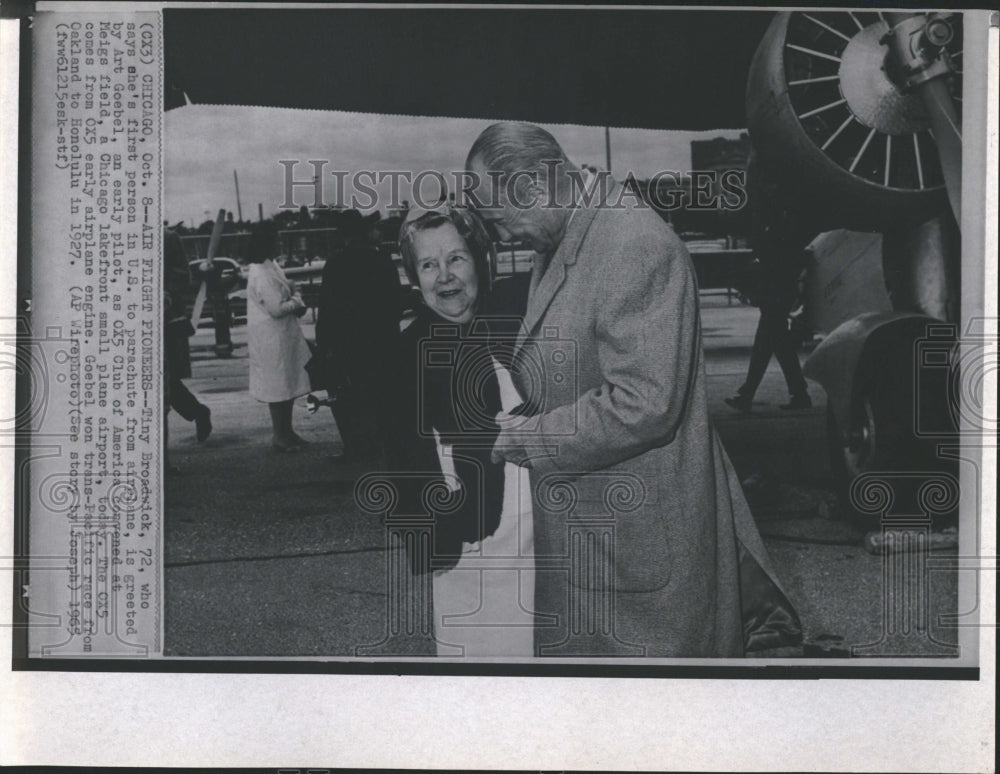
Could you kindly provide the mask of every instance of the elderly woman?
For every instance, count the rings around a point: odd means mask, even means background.
[[[475,657],[532,655],[534,569],[531,501],[527,471],[510,464],[491,462],[490,452],[499,430],[495,418],[500,411],[513,412],[521,401],[506,369],[527,296],[527,274],[493,282],[494,246],[478,218],[467,209],[412,210],[401,228],[400,247],[406,272],[424,300],[413,323],[403,332],[398,405],[404,407],[398,425],[399,441],[390,459],[397,470],[415,472],[411,491],[402,493],[411,514],[433,499],[433,541],[424,551],[410,550],[410,561],[414,573],[431,572],[437,655]],[[452,495],[446,501],[427,497],[425,485],[446,486]]]
[[[309,393],[310,385],[305,366],[312,356],[297,319],[307,308],[295,285],[286,278],[281,268],[268,257],[261,240],[255,240],[248,280],[247,316],[250,369],[250,395],[259,401],[268,403],[273,430],[272,449],[279,452],[296,451],[306,443],[292,429],[292,409],[294,399]]]

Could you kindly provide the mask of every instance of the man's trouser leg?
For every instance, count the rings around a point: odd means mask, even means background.
[[[762,309],[755,336],[749,364],[747,376],[744,383],[738,390],[739,395],[752,398],[755,394],[764,375],[772,353],[773,343],[772,339],[774,322],[773,317],[770,313]]]
[[[200,417],[205,410],[205,406],[201,404],[180,379],[171,379],[169,387],[169,404],[183,418],[188,421],[194,421]]]

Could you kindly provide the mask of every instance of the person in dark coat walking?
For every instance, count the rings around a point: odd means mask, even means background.
[[[779,270],[774,267],[761,264],[757,270],[756,289],[751,291],[751,300],[760,310],[760,316],[755,336],[746,378],[734,397],[724,399],[727,404],[744,413],[751,412],[753,398],[764,376],[772,354],[776,357],[784,376],[790,395],[790,402],[780,405],[781,409],[804,409],[812,406],[806,381],[803,376],[790,327],[789,314],[795,305],[798,274],[792,269]]]
[[[316,367],[310,368],[331,398],[331,409],[343,442],[343,454],[333,458],[340,463],[379,464],[383,458],[387,428],[386,409],[391,397],[389,392],[393,357],[398,345],[402,292],[398,273],[389,255],[378,248],[375,218],[362,216],[356,209],[342,214],[338,229],[344,240],[343,246],[330,257],[323,269],[316,327]]]
[[[811,408],[812,404],[798,358],[795,341],[790,329],[790,313],[798,302],[803,250],[807,235],[788,213],[772,203],[777,199],[768,190],[770,182],[762,178],[755,159],[751,158],[748,173],[749,192],[754,209],[752,242],[755,258],[746,292],[751,302],[761,310],[746,378],[734,397],[724,399],[727,404],[743,413],[751,412],[753,399],[773,354],[781,367],[790,395],[790,401],[780,407],[787,410]]]
[[[195,331],[188,316],[187,304],[190,297],[191,283],[187,259],[178,233],[168,228],[164,233],[164,381],[166,389],[166,410],[172,408],[184,419],[195,422],[198,443],[206,441],[212,430],[210,409],[199,401],[181,380],[191,377],[189,338]]]

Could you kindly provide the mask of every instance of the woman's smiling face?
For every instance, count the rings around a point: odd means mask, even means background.
[[[416,271],[421,292],[428,307],[447,320],[459,323],[468,322],[473,316],[478,295],[478,279],[474,259],[465,241],[453,225],[448,223],[415,233],[413,243]]]

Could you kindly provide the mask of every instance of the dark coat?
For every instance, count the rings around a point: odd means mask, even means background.
[[[188,316],[187,305],[191,298],[192,285],[188,267],[188,261],[183,249],[180,237],[176,232],[168,229],[164,233],[164,358],[167,380],[189,378],[191,374],[190,353],[188,338],[195,333]]]
[[[402,291],[399,276],[390,257],[365,240],[352,240],[328,259],[323,269],[316,326],[316,362],[309,369],[316,389],[323,387],[331,391],[342,385],[351,384],[362,389],[379,389],[388,377],[399,331]]]
[[[501,408],[499,385],[493,370],[491,357],[508,367],[526,302],[529,275],[517,275],[497,281],[475,319],[464,331],[421,305],[415,320],[401,333],[398,367],[392,380],[395,390],[393,432],[387,455],[398,497],[395,515],[427,515],[433,538],[428,550],[415,546],[408,553],[413,573],[452,568],[460,557],[463,542],[475,542],[493,534],[499,525],[504,489],[504,464],[490,462],[491,452],[499,431],[494,418]],[[435,432],[444,444],[451,444],[456,480],[447,480],[436,451]]]

